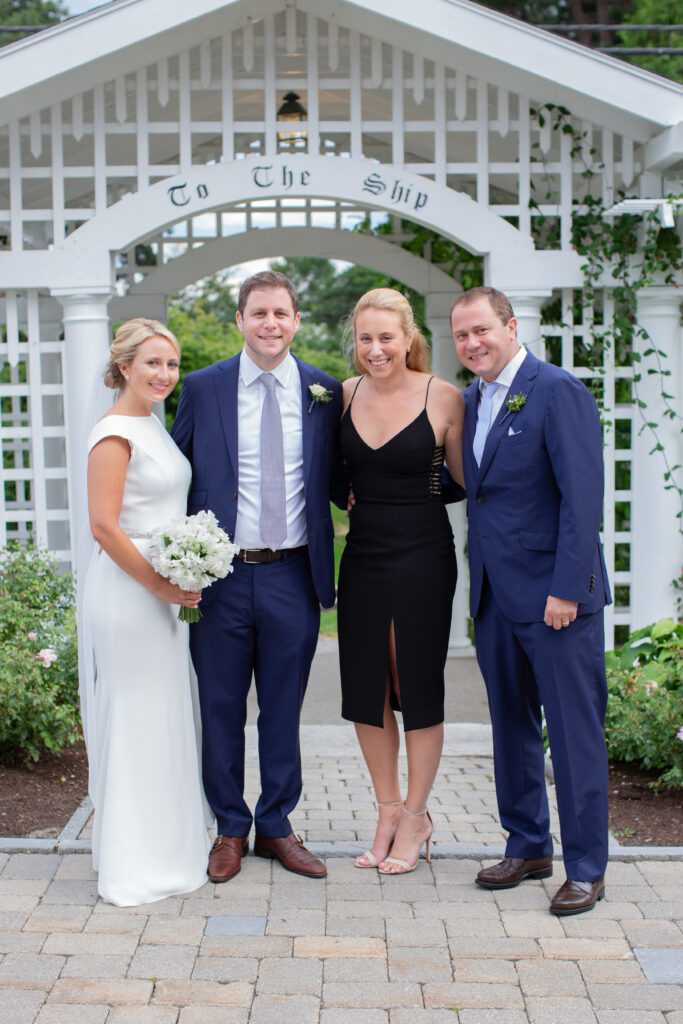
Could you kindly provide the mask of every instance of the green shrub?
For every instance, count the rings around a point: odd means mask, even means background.
[[[43,751],[57,752],[79,739],[78,675],[74,585],[71,576],[60,574],[55,559],[47,552],[32,545],[23,547],[14,542],[0,552],[0,755],[7,760],[37,761]]]
[[[672,619],[665,619],[633,633],[621,650],[607,653],[608,703],[606,719],[606,734],[609,759],[613,761],[636,761],[644,768],[662,772],[654,785],[672,789],[683,786],[683,624],[675,625]]]

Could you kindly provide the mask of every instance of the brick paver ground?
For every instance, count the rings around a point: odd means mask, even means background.
[[[351,854],[368,846],[376,815],[364,766],[358,755],[340,752],[304,758],[305,794],[292,820],[311,847],[327,856],[327,880],[307,880],[285,872],[279,864],[248,856],[238,877],[223,885],[207,884],[194,893],[123,911],[99,901],[88,848],[88,824],[75,842],[45,843],[42,852],[0,852],[0,1024],[348,1024],[683,1024],[683,861],[672,851],[634,853],[616,847],[607,874],[607,898],[590,914],[561,920],[548,914],[548,900],[565,875],[558,860],[554,878],[493,894],[472,884],[479,866],[502,855],[503,835],[497,822],[491,758],[483,755],[445,756],[430,805],[435,827],[434,858],[406,877],[382,878],[376,871],[355,869]],[[257,783],[255,758],[249,758],[248,789],[252,795]]]

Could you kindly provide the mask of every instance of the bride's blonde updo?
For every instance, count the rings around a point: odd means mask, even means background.
[[[180,346],[174,334],[162,323],[153,319],[139,317],[128,320],[119,326],[110,349],[110,360],[106,367],[104,375],[104,382],[107,387],[117,390],[121,390],[125,387],[126,381],[120,369],[120,365],[127,366],[131,364],[140,345],[151,338],[159,336],[167,340],[172,344],[180,359]]]
[[[366,292],[358,301],[346,324],[343,341],[343,348],[350,365],[361,375],[365,372],[358,360],[355,336],[357,317],[366,310],[374,309],[393,312],[398,315],[401,327],[408,340],[408,351],[406,357],[406,364],[409,369],[421,372],[429,372],[429,350],[427,341],[415,322],[412,308],[407,298],[397,290],[389,288],[377,288]]]

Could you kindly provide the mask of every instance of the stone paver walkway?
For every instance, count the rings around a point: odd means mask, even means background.
[[[61,842],[0,844],[0,934],[0,1024],[346,1024],[683,1024],[683,850],[637,851],[615,846],[607,877],[607,898],[589,914],[560,920],[548,914],[548,900],[565,875],[558,860],[554,878],[495,893],[479,890],[472,882],[481,864],[501,857],[503,837],[497,822],[490,755],[460,750],[487,750],[485,738],[451,733],[430,807],[435,825],[433,860],[406,877],[382,878],[376,871],[355,869],[351,855],[365,849],[373,833],[375,817],[367,774],[343,727],[304,736],[304,751],[315,734],[320,755],[304,757],[305,795],[292,820],[312,848],[327,856],[327,880],[306,880],[285,872],[279,864],[248,856],[238,877],[223,886],[208,883],[195,893],[123,911],[99,901],[90,859],[87,823],[74,841],[66,831]],[[248,791],[253,794],[257,782],[255,757],[249,756]]]

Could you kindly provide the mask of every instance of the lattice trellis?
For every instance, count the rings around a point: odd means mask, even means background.
[[[55,324],[48,324],[41,335],[39,294],[35,289],[24,293],[8,292],[0,305],[0,322],[3,326],[0,348],[0,444],[2,451],[2,484],[0,524],[0,545],[14,539],[25,541],[31,538],[49,546],[64,563],[70,561],[68,491],[65,446],[65,418],[61,358],[62,347]]]

